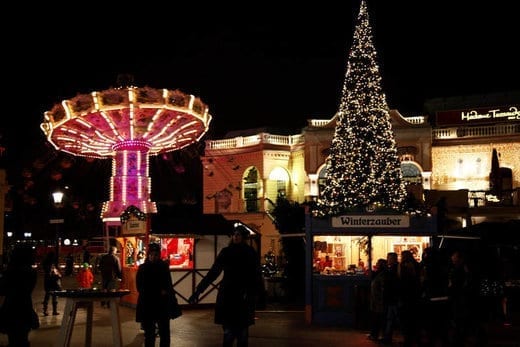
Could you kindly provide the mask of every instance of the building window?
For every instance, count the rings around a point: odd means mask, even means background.
[[[422,176],[419,167],[412,162],[402,162],[401,164],[401,168],[403,179],[406,183],[410,184],[411,183],[417,183],[421,184],[422,182]]]
[[[273,201],[280,197],[285,198],[287,195],[287,190],[290,179],[288,172],[284,168],[280,167],[276,167],[269,173],[269,180],[267,188],[267,197]]]
[[[244,178],[244,190],[243,188],[244,194],[245,205],[246,212],[256,212],[259,210],[258,203],[259,205],[258,198],[258,170],[254,167],[246,170]]]
[[[324,189],[326,185],[326,173],[327,165],[324,165],[320,171],[319,170],[318,181],[319,197],[321,197],[321,193]]]

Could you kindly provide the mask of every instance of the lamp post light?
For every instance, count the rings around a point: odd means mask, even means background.
[[[60,224],[64,224],[64,219],[60,215],[60,210],[62,206],[63,196],[64,198],[64,193],[58,190],[52,193],[53,202],[56,209],[56,215],[54,219],[50,219],[50,224],[56,224],[55,247],[56,251],[55,258],[56,266],[59,267],[60,245],[61,240],[60,231]]]

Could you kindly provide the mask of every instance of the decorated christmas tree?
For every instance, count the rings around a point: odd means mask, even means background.
[[[336,126],[327,162],[325,187],[317,204],[316,214],[320,216],[335,215],[347,212],[373,211],[379,209],[400,211],[403,207],[405,193],[397,150],[385,96],[381,84],[381,78],[376,60],[376,51],[373,44],[366,1],[362,0],[355,28],[352,46],[348,57],[347,68],[340,105],[336,117]]]

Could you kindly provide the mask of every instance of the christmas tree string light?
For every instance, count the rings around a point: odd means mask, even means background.
[[[376,62],[376,52],[373,42],[366,1],[362,0],[353,37],[353,42],[348,56],[346,73],[338,112],[336,116],[336,127],[326,165],[326,185],[316,205],[315,214],[322,217],[336,215],[347,212],[359,211],[389,210],[398,211],[403,210],[403,203],[406,195],[394,135],[390,121],[389,110],[383,90],[378,66]]]

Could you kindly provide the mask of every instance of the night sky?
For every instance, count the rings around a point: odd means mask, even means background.
[[[31,8],[32,17],[22,7],[7,14],[13,24],[2,23],[4,73],[3,77],[3,143],[7,145],[7,165],[18,171],[46,151],[43,136],[39,128],[43,115],[53,104],[76,95],[115,86],[118,74],[126,73],[134,75],[136,85],[180,90],[200,97],[209,107],[213,120],[207,138],[222,138],[227,131],[268,126],[298,132],[310,118],[332,118],[338,107],[359,1],[335,1],[289,6],[280,2],[252,2],[237,5],[216,5],[176,3],[156,4],[145,2],[138,6],[125,3],[100,6],[94,3],[77,4],[75,8]],[[420,115],[425,99],[519,90],[520,68],[517,50],[519,41],[518,12],[514,1],[477,2],[459,1],[425,1],[369,0],[368,4],[383,85],[389,106],[405,115]],[[27,6],[22,3],[13,6]]]

